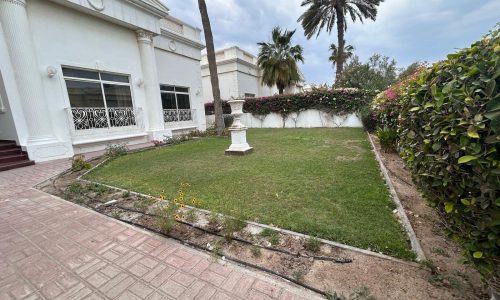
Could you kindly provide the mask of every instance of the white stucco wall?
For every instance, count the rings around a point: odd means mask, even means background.
[[[258,117],[248,113],[244,113],[241,120],[244,125],[250,128],[305,128],[326,127],[330,128],[343,127],[363,127],[359,117],[355,114],[351,114],[344,116],[333,115],[314,109],[310,109],[299,113],[301,114],[294,113],[290,114],[283,125],[283,119],[281,115],[273,113],[263,116]],[[213,126],[214,122],[214,116],[212,115],[207,116],[207,126]]]
[[[158,77],[160,84],[164,84],[185,87],[189,87],[191,109],[195,109],[196,121],[199,130],[206,130],[206,120],[204,116],[204,108],[203,95],[199,62],[199,54],[198,58],[181,55],[165,49],[155,48],[155,52],[158,72]],[[167,38],[163,37],[155,37],[159,40],[158,44],[155,40],[155,44],[160,45]],[[187,47],[186,45],[177,47]]]
[[[57,138],[63,141],[70,141],[70,124],[65,108],[70,107],[69,100],[61,67],[63,65],[121,73],[130,75],[131,83],[131,89],[134,106],[143,108],[143,113],[147,109],[143,88],[135,84],[142,76],[140,55],[136,35],[133,30],[126,28],[63,6],[46,1],[34,0],[29,2],[28,9],[28,14],[38,61],[40,67],[39,72],[46,75],[46,68],[51,65],[59,70],[54,77],[42,76],[42,78],[51,116],[47,118],[47,122],[52,122]],[[144,113],[145,125],[147,129],[147,119]],[[83,145],[75,148],[85,148]]]

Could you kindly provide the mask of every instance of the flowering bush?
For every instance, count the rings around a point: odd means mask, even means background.
[[[496,30],[470,47],[448,56],[447,60],[439,62],[421,74],[418,79],[411,82],[402,101],[399,123],[399,144],[403,158],[413,174],[415,182],[423,194],[442,216],[451,237],[461,243],[470,259],[495,289],[500,291],[500,81],[500,30]]]
[[[398,126],[398,119],[401,109],[401,101],[406,96],[408,87],[409,84],[417,79],[419,75],[425,68],[424,65],[413,74],[407,77],[403,80],[397,83],[392,85],[386,90],[377,94],[372,104],[372,108],[374,109],[378,123],[378,126],[382,128],[387,128],[396,130]]]
[[[253,98],[247,98],[243,108],[244,112],[256,115],[266,115],[272,113],[277,113],[283,115],[287,115],[294,112],[298,112],[309,109],[316,109],[326,111],[334,114],[343,115],[357,112],[373,98],[374,93],[370,91],[361,90],[349,88],[341,89],[333,89],[324,87],[322,88],[317,88],[310,92],[287,95],[279,95],[267,97]],[[206,114],[213,114],[213,103],[206,103],[205,108]]]

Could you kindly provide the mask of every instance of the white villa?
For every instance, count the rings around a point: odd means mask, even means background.
[[[77,153],[102,149],[108,144],[124,142],[131,144],[142,143],[192,129],[206,130],[206,123],[204,113],[200,65],[201,51],[204,47],[200,39],[200,30],[169,15],[169,10],[158,0],[0,0],[0,142],[6,144],[0,148],[0,164],[3,156],[8,158],[4,162],[15,162],[14,156],[23,155],[36,162],[70,157]],[[11,151],[9,140],[20,146],[19,153]]]
[[[236,98],[241,97],[263,97],[278,94],[278,90],[275,86],[271,88],[262,84],[262,76],[261,71],[257,65],[257,58],[249,52],[243,50],[236,46],[217,51],[216,55],[217,69],[222,100],[228,100],[232,97]],[[203,88],[204,102],[209,102],[213,101],[211,84],[207,56],[203,55],[201,61],[201,68]],[[301,92],[305,82],[300,82],[284,90],[286,94],[291,94]]]

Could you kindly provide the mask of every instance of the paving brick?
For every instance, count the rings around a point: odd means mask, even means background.
[[[222,284],[225,279],[224,277],[216,273],[209,270],[207,270],[202,273],[201,272],[200,278],[214,285],[219,286]]]
[[[281,292],[281,288],[279,288],[273,285],[268,283],[261,280],[257,280],[253,285],[253,289],[254,289],[263,293],[273,298],[277,298],[280,294]]]
[[[157,288],[158,287],[168,280],[175,272],[175,270],[171,268],[167,268],[164,270],[150,281],[149,282],[151,285]]]
[[[140,298],[143,299],[147,298],[153,291],[154,290],[143,283],[139,282],[137,282],[131,286],[128,290]]]
[[[41,292],[45,297],[49,299],[53,299],[64,292],[64,291],[61,287],[56,284],[56,282],[52,282],[42,287]]]
[[[171,279],[184,286],[187,287],[192,284],[195,280],[196,278],[193,276],[180,271],[172,275]]]
[[[233,300],[234,298],[234,296],[230,296],[227,294],[223,292],[217,292],[212,298],[212,299],[217,300]]]
[[[141,264],[137,263],[130,268],[129,267],[129,272],[140,278],[141,277],[149,271],[149,269]]]
[[[192,284],[188,289],[186,289],[185,293],[180,296],[179,299],[185,300],[189,300],[193,299],[199,294],[203,287],[204,287],[208,284],[206,282],[199,280],[198,280]]]
[[[96,272],[88,277],[87,280],[93,287],[98,288],[104,284],[110,279],[99,272]]]
[[[274,299],[265,294],[255,290],[250,290],[246,299],[251,300],[271,300]]]
[[[244,274],[238,281],[233,289],[233,293],[243,298],[245,298],[247,294],[255,280],[254,278]]]
[[[155,260],[148,257],[142,259],[138,262],[150,269],[154,268],[157,264],[158,266],[158,261]]]
[[[240,279],[242,278],[243,274],[239,272],[233,271],[227,278],[223,283],[221,286],[221,288],[227,291],[232,291]]]
[[[176,298],[180,296],[186,289],[181,285],[172,280],[168,280],[165,284],[160,287],[160,289],[168,295],[173,297]]]

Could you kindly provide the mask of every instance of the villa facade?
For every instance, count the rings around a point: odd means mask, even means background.
[[[0,0],[0,140],[15,141],[35,162],[70,157],[75,154],[102,149],[108,144],[126,143],[138,144],[193,129],[206,130],[206,123],[204,113],[200,67],[201,51],[204,47],[200,38],[200,30],[171,16],[167,7],[157,0]]]
[[[224,101],[232,98],[251,97],[264,97],[278,94],[278,90],[276,86],[270,87],[262,84],[262,73],[257,64],[257,58],[250,53],[235,46],[215,52],[216,56],[217,67],[221,97]],[[204,102],[209,102],[213,101],[211,84],[207,56],[203,54],[201,62],[201,67],[203,88]],[[286,94],[298,93],[303,91],[304,82],[302,81],[285,89]]]

